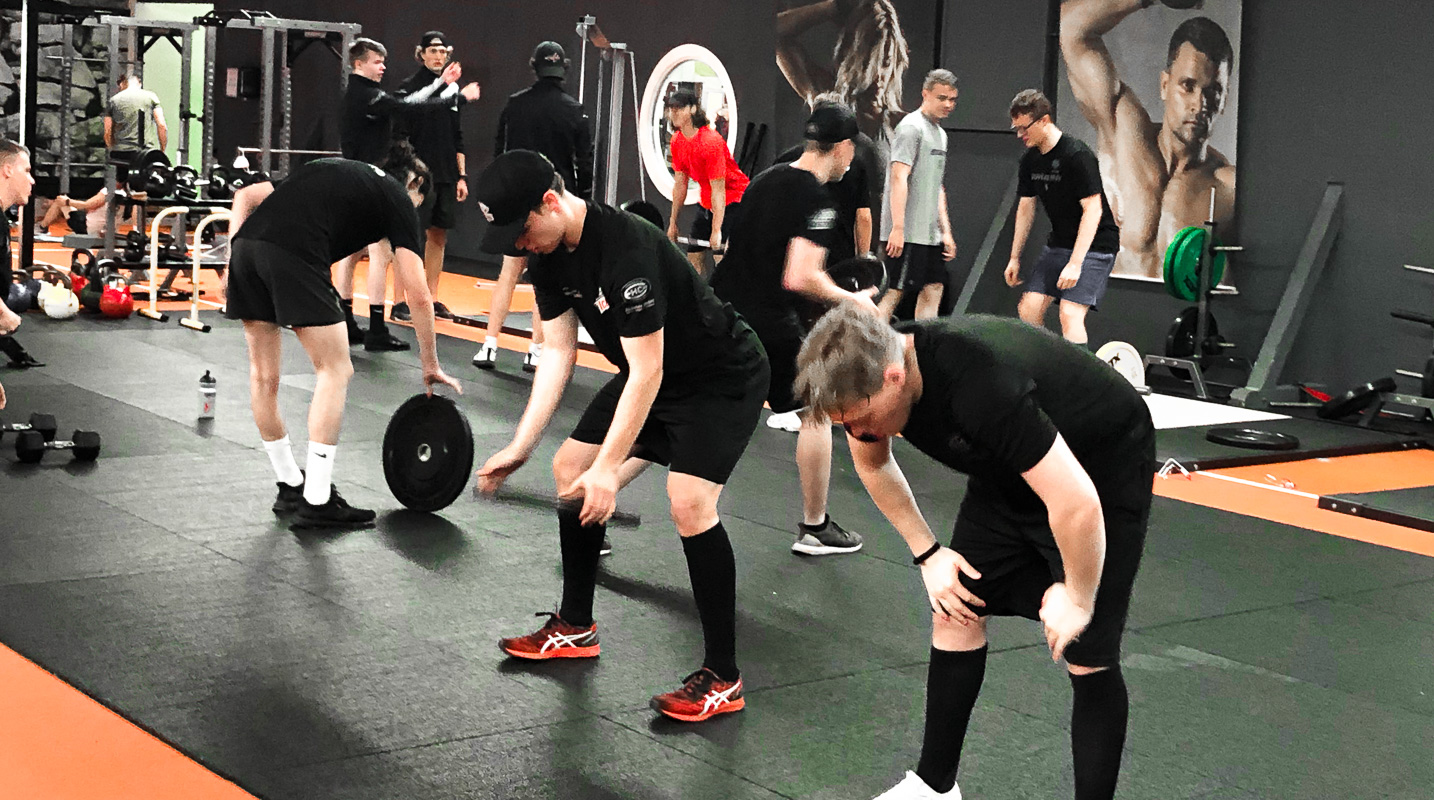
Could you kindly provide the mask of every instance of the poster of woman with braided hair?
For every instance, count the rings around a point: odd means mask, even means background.
[[[855,108],[862,131],[880,143],[906,113],[902,107],[903,83],[911,55],[894,0],[824,0],[800,2],[777,13],[777,63],[782,74],[805,105],[810,106],[817,96],[830,92]],[[809,42],[820,43],[835,33],[828,60],[825,53],[809,52]]]

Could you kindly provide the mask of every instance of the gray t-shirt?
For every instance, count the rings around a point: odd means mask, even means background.
[[[941,127],[926,117],[918,110],[905,116],[892,132],[889,162],[911,165],[904,224],[905,242],[914,244],[941,245],[941,231],[939,219],[940,197],[947,156],[947,134]],[[893,225],[891,208],[890,175],[888,170],[883,200],[880,240],[887,241]]]
[[[113,121],[114,151],[134,151],[159,147],[157,128],[153,111],[160,106],[159,98],[154,93],[144,89],[129,88],[113,94],[108,104],[106,113]],[[142,115],[146,142],[142,145],[139,141],[140,119]]]

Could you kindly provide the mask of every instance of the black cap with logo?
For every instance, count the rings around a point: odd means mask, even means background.
[[[856,115],[848,106],[838,103],[825,103],[817,106],[806,121],[804,139],[825,144],[834,144],[856,137],[859,130]]]
[[[556,170],[548,159],[533,150],[513,150],[498,156],[480,174],[471,196],[489,224],[480,246],[483,251],[492,254],[521,255],[515,244],[523,232],[530,212],[539,206],[545,193],[552,187]]]
[[[424,33],[419,44],[419,49],[421,50],[436,46],[449,47],[446,36],[442,31],[429,31]]]
[[[567,69],[567,61],[565,51],[561,45],[552,41],[544,41],[537,46],[532,54],[531,63],[536,75],[540,77],[565,77]]]

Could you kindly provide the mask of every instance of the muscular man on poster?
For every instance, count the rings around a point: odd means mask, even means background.
[[[1164,251],[1176,232],[1186,226],[1202,224],[1209,214],[1211,190],[1215,190],[1215,221],[1228,223],[1234,212],[1235,166],[1208,144],[1215,120],[1224,111],[1233,65],[1233,50],[1227,34],[1207,16],[1187,19],[1174,30],[1160,77],[1161,118],[1155,121],[1129,86],[1120,79],[1103,37],[1128,16],[1153,4],[1154,0],[1065,0],[1061,6],[1060,40],[1072,90],[1083,115],[1097,130],[1097,152],[1107,197],[1121,231],[1121,249],[1114,274],[1159,278]]]

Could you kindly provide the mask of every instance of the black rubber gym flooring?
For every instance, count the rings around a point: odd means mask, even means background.
[[[419,387],[416,355],[355,355],[356,372],[335,476],[348,498],[383,509],[376,530],[329,537],[295,537],[269,513],[274,481],[248,413],[244,346],[239,327],[223,322],[207,335],[142,320],[54,322],[29,314],[18,338],[49,367],[0,374],[9,395],[8,421],[42,410],[58,415],[61,432],[92,427],[104,435],[104,454],[94,466],[72,466],[63,455],[35,468],[15,464],[7,441],[0,487],[0,640],[256,794],[268,798],[871,798],[897,781],[918,755],[929,624],[917,574],[902,543],[867,499],[839,442],[833,480],[832,515],[869,539],[860,555],[805,559],[788,552],[799,507],[792,434],[761,428],[722,500],[739,565],[739,655],[749,689],[746,711],[692,727],[655,718],[646,701],[697,666],[702,650],[680,545],[666,515],[662,471],[653,469],[619,499],[621,507],[643,514],[641,529],[612,531],[616,552],[604,561],[596,607],[605,650],[598,662],[524,665],[502,659],[496,637],[528,630],[556,602],[559,585],[555,522],[548,511],[462,499],[438,518],[401,512],[384,487],[378,449],[388,414]],[[1123,663],[1133,703],[1121,796],[1132,798],[1428,798],[1434,782],[1434,559],[1157,498]],[[993,652],[959,780],[968,798],[1070,797],[1067,678],[1050,661],[1035,623],[1005,619],[993,626]],[[443,341],[444,364],[461,378],[481,457],[505,443],[525,401],[528,382],[511,352],[493,375],[470,368],[471,342]],[[949,530],[965,483],[899,443],[898,456],[935,530]],[[546,462],[603,376],[580,369],[542,450],[512,483],[534,491],[552,491]],[[283,399],[301,461],[305,406],[313,380],[296,342],[288,337]],[[207,368],[220,377],[218,419],[196,425],[198,376]]]

